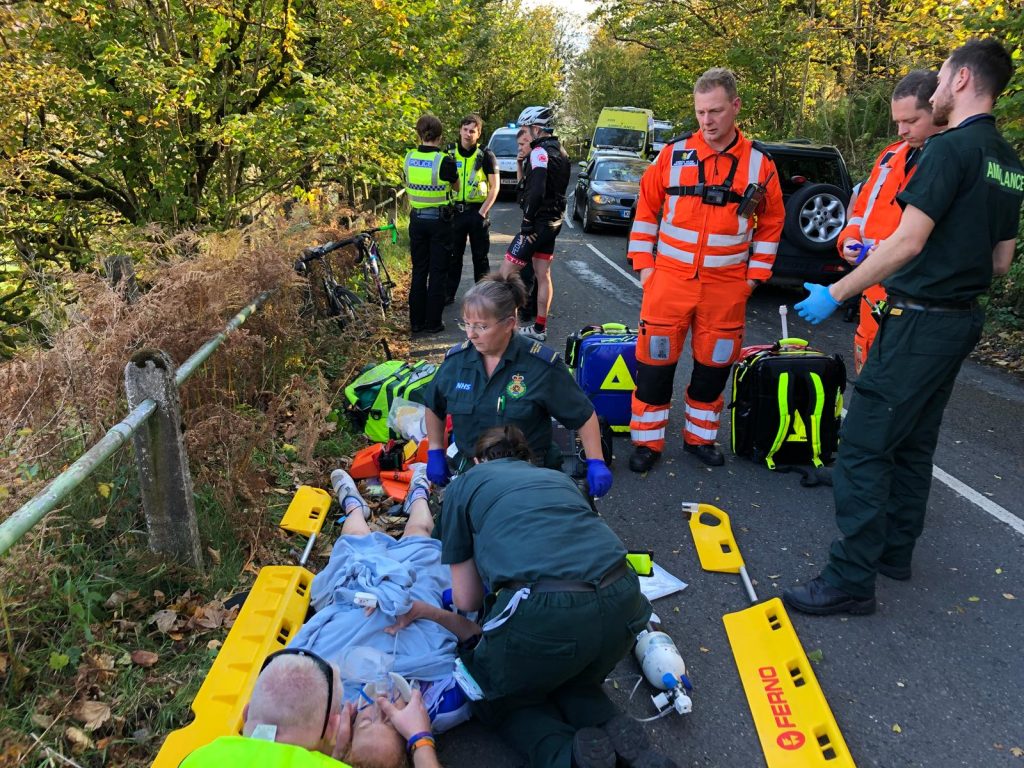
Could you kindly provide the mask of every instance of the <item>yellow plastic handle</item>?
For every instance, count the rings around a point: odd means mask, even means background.
[[[778,342],[779,347],[786,346],[807,347],[809,343],[805,340],[794,337],[790,337],[788,338],[780,339]]]

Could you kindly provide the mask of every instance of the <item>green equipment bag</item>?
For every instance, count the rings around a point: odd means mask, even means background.
[[[399,398],[423,404],[424,389],[434,376],[438,367],[425,361],[407,362],[392,360],[378,364],[364,371],[344,389],[348,404],[347,411],[355,426],[375,442],[383,442],[396,437],[388,427],[388,416],[392,403]]]
[[[771,345],[744,348],[733,372],[732,401],[729,406],[732,410],[732,450],[737,455],[749,457],[773,470],[782,470],[785,465],[812,465],[819,468],[830,463],[837,449],[846,378],[845,364],[839,355],[829,355],[810,348],[805,340],[788,338]]]

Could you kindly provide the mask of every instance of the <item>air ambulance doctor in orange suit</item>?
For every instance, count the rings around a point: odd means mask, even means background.
[[[629,242],[628,257],[644,288],[637,348],[638,374],[632,402],[631,436],[634,446],[629,469],[646,473],[663,453],[675,370],[688,331],[692,328],[693,371],[685,398],[684,448],[709,466],[722,466],[724,457],[715,445],[730,367],[739,355],[744,334],[746,301],[755,287],[770,277],[784,221],[783,198],[775,166],[769,155],[737,129],[735,122],[741,104],[732,72],[716,67],[705,72],[694,85],[695,112],[700,129],[696,135],[684,134],[664,147],[641,181],[637,211]]]

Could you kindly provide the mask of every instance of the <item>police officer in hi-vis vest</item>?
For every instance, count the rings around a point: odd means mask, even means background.
[[[452,224],[452,251],[449,263],[446,290],[446,304],[453,304],[461,280],[464,256],[468,237],[473,261],[474,282],[478,282],[489,272],[488,251],[490,246],[488,214],[499,193],[499,173],[496,157],[491,150],[478,145],[483,129],[483,119],[475,112],[461,119],[459,141],[451,153],[457,165],[459,178],[459,190],[454,196],[455,215]]]
[[[439,333],[446,329],[441,319],[445,301],[445,283],[451,250],[452,195],[459,190],[458,170],[454,159],[441,150],[442,124],[436,116],[426,113],[415,124],[421,146],[405,155],[403,176],[411,209],[409,230],[412,270],[409,301],[411,332]]]

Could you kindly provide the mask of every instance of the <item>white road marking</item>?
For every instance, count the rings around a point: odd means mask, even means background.
[[[933,464],[933,476],[963,498],[972,503],[994,518],[1006,524],[1018,533],[1024,535],[1024,520],[1004,508],[950,474]],[[610,266],[637,287],[641,287],[639,280],[629,274],[592,244],[586,243],[587,247]],[[844,419],[847,412],[844,407],[843,412]]]
[[[998,520],[1006,524],[1019,533],[1024,535],[1024,521],[1001,506],[977,491],[933,464],[933,476],[965,499],[973,503]]]
[[[590,243],[586,243],[587,247],[592,251],[600,258],[638,288],[641,288],[641,284],[639,280],[628,273],[593,245]]]
[[[574,192],[566,198],[567,207],[566,208],[566,214],[564,217],[564,221],[571,231],[575,229],[573,221],[573,212],[575,204],[574,197]]]

